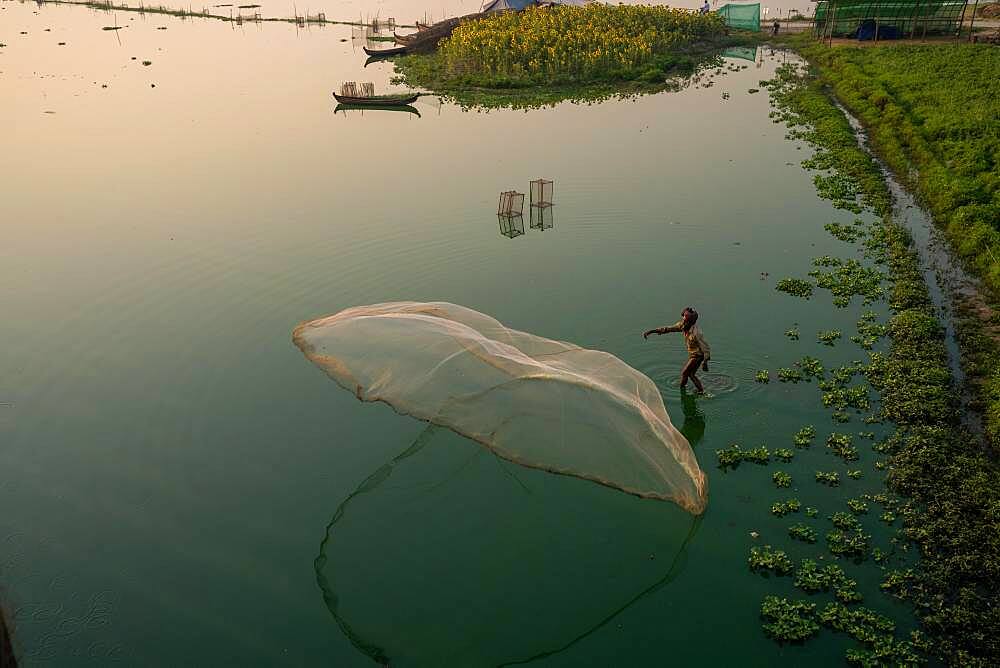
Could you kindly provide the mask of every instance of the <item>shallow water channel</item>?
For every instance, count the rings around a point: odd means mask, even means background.
[[[386,90],[391,65],[368,66],[349,26],[242,25],[0,2],[0,114],[5,156],[0,171],[0,603],[10,612],[25,665],[376,665],[608,665],[841,663],[849,640],[826,631],[806,646],[780,646],[763,636],[758,615],[765,593],[792,594],[792,585],[748,573],[747,549],[773,541],[795,557],[824,555],[824,546],[792,543],[770,504],[793,495],[821,511],[816,528],[850,496],[881,489],[869,449],[861,447],[862,480],[846,479],[843,463],[822,448],[828,432],[868,429],[859,419],[835,426],[812,384],[778,384],[773,372],[808,354],[834,366],[866,355],[847,339],[865,306],[834,310],[825,292],[806,302],[775,291],[776,279],[806,274],[812,257],[854,253],[823,230],[823,223],[855,219],[818,198],[800,161],[810,153],[769,120],[767,90],[750,94],[787,56],[762,52],[753,60],[726,58],[726,71],[673,93],[532,111],[470,112],[423,97],[412,113],[335,111],[330,93],[344,80],[371,81]],[[465,439],[356,399],[322,375],[290,342],[295,324],[354,305],[403,299],[452,301],[489,314],[515,328],[612,352],[658,382],[673,420],[685,432],[710,480],[708,512],[697,520],[669,503],[642,500],[592,484],[513,466]],[[709,398],[683,397],[673,383],[686,355],[680,336],[641,339],[642,330],[674,322],[683,306],[697,306],[714,353]],[[541,177],[555,180],[555,203],[544,223],[527,215],[514,237],[495,217],[497,194]],[[719,471],[714,452],[733,443],[791,448],[792,433],[815,423],[817,443],[787,464]],[[910,627],[908,612],[878,593],[879,570],[870,563],[852,570],[868,605]],[[812,472],[837,469],[844,482],[835,490],[815,484]],[[776,490],[770,476],[779,467],[795,478],[792,490]],[[835,348],[818,343],[817,330],[844,330]],[[760,369],[771,369],[771,384],[753,382]],[[800,341],[783,336],[797,323]]]

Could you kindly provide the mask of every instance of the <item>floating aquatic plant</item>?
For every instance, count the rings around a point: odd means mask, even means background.
[[[798,588],[809,593],[827,592],[832,590],[837,599],[843,602],[860,602],[862,598],[861,594],[856,590],[857,582],[848,577],[841,566],[837,564],[829,564],[821,568],[815,561],[804,558],[795,571],[795,578],[794,585]]]
[[[862,384],[854,387],[849,388],[837,387],[824,393],[822,400],[825,407],[832,407],[842,411],[848,408],[853,408],[859,411],[865,411],[870,408],[869,385]]]
[[[770,545],[766,545],[761,548],[756,547],[752,547],[748,559],[748,564],[751,571],[763,574],[773,573],[777,575],[786,575],[791,573],[794,568],[793,563],[786,553],[781,550],[775,550]]]
[[[799,370],[790,368],[778,368],[778,377],[781,382],[788,382],[797,383],[805,379],[803,375]]]
[[[764,384],[769,383],[769,370],[761,370],[756,373],[755,378],[755,382]]]
[[[822,378],[825,372],[824,366],[820,360],[816,358],[808,356],[805,356],[794,364],[801,369],[804,375],[804,376],[812,378]]]
[[[817,332],[817,340],[827,346],[833,346],[837,340],[839,340],[842,336],[842,332],[839,330],[826,330]]]
[[[836,305],[842,307],[850,303],[851,296],[863,296],[865,303],[882,299],[885,295],[882,283],[887,277],[877,269],[864,267],[861,263],[856,260],[851,259],[830,271],[813,270],[809,272],[809,276],[815,279],[818,287],[829,290],[839,301],[834,300]]]
[[[827,447],[836,455],[847,461],[856,461],[858,458],[858,449],[853,445],[852,438],[849,434],[831,433],[827,440]]]
[[[729,448],[716,450],[719,467],[724,469],[729,468],[736,468],[742,461],[750,461],[759,464],[767,464],[770,460],[770,454],[766,446],[762,445],[756,448],[745,450],[738,444],[732,444]]]
[[[812,262],[814,266],[823,267],[832,267],[841,266],[844,262],[839,258],[834,257],[827,255],[825,255],[817,258],[814,258]]]
[[[773,474],[772,479],[775,485],[780,488],[787,488],[791,486],[792,478],[788,473],[781,471],[777,471]]]
[[[815,478],[817,482],[834,487],[839,486],[840,481],[838,472],[821,472],[817,471],[815,474]]]
[[[800,334],[798,327],[794,327],[789,329],[785,331],[785,336],[792,340],[796,341],[799,340]]]
[[[743,460],[743,449],[737,444],[733,444],[729,448],[716,450],[719,468],[736,468]]]
[[[801,523],[797,523],[789,527],[788,532],[790,537],[793,539],[809,543],[815,543],[817,539],[817,532],[813,528]]]
[[[861,532],[852,533],[841,530],[834,530],[826,534],[827,545],[830,552],[839,556],[849,556],[861,559],[866,556],[869,548],[869,536]]]
[[[783,278],[778,281],[776,285],[776,290],[792,295],[808,299],[813,295],[813,285],[811,282],[795,278]]]
[[[814,425],[807,425],[800,429],[793,437],[793,441],[795,446],[800,448],[804,448],[808,447],[816,436],[816,431]]]
[[[802,641],[816,634],[820,627],[815,618],[815,604],[802,601],[792,601],[774,596],[766,596],[762,602],[760,614],[765,621],[763,628],[767,635],[778,641]]]
[[[864,236],[864,232],[859,225],[846,225],[836,222],[825,224],[824,229],[839,240],[850,243],[854,243]]]
[[[788,513],[799,512],[801,505],[800,501],[794,498],[783,502],[776,502],[772,504],[771,509],[772,514],[778,517],[782,517]]]

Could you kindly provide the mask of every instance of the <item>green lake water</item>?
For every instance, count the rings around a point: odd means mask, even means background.
[[[865,477],[855,482],[822,444],[834,426],[814,384],[778,384],[774,371],[808,354],[834,366],[865,355],[846,339],[864,308],[833,309],[825,292],[806,302],[774,291],[776,279],[806,274],[815,255],[853,256],[849,246],[824,233],[823,223],[855,218],[819,199],[799,162],[810,154],[769,120],[767,91],[749,95],[787,56],[768,52],[672,94],[530,111],[469,112],[422,97],[419,113],[335,112],[331,93],[343,80],[371,81],[386,91],[391,65],[369,66],[347,26],[297,31],[293,25],[244,26],[5,2],[0,7],[0,122],[5,138],[0,170],[0,602],[11,616],[25,665],[376,665],[373,656],[401,666],[553,665],[771,665],[777,662],[841,664],[850,640],[826,631],[806,646],[780,646],[764,636],[758,616],[764,594],[792,594],[791,582],[750,575],[745,562],[750,546],[771,543],[797,557],[824,555],[825,546],[793,543],[769,506],[792,495],[821,510],[813,525],[823,534],[846,498],[881,488],[869,448],[860,447]],[[676,507],[503,462],[470,441],[352,397],[306,360],[290,340],[297,323],[355,305],[394,300],[445,300],[469,306],[518,329],[611,352],[653,379],[709,477],[709,510],[697,520]],[[713,352],[710,398],[682,397],[674,383],[686,355],[681,336],[641,339],[643,329],[673,323],[684,306],[695,305]],[[541,177],[555,180],[555,204],[544,226],[508,239],[495,217],[497,195]],[[791,447],[791,434],[810,422],[818,428],[816,444],[787,464],[719,471],[714,451],[729,445]],[[849,570],[874,608],[910,627],[907,612],[878,593],[879,570],[870,563]],[[831,490],[812,482],[814,470],[840,470],[843,485]],[[836,348],[821,346],[814,334],[827,328],[845,331]],[[770,476],[778,468],[793,474],[793,490],[776,490]],[[884,546],[874,515],[861,520]],[[792,343],[782,333],[798,323],[802,339]],[[858,418],[836,431],[867,429]],[[772,383],[752,381],[766,367]]]

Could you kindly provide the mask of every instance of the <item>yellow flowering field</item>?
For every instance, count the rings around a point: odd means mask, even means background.
[[[449,38],[439,44],[439,53],[445,67],[450,74],[476,73],[481,75],[544,80],[572,78],[603,78],[630,79],[646,68],[659,66],[663,57],[687,45],[721,36],[725,31],[723,20],[714,14],[701,15],[692,12],[660,6],[613,6],[595,4],[582,7],[558,6],[495,14],[460,25]]]

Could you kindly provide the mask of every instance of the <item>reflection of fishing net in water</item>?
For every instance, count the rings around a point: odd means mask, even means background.
[[[735,46],[724,49],[721,55],[727,57],[747,60],[751,62],[756,62],[757,56],[757,46]]]
[[[644,497],[671,500],[694,514],[703,512],[706,502],[706,480],[686,439],[673,426],[654,383],[613,355],[508,329],[491,317],[454,304],[403,302],[353,308],[298,326],[293,340],[311,360],[364,401],[384,401],[398,411],[449,428],[484,445],[506,459],[530,467],[590,480]]]
[[[495,666],[526,661],[568,651],[640,599],[661,589],[683,571],[685,549],[701,521],[670,505],[646,502],[591,485],[514,466],[448,431],[429,426],[412,446],[370,475],[337,508],[323,538],[314,568],[326,605],[341,629],[357,649],[381,664],[425,666]]]

